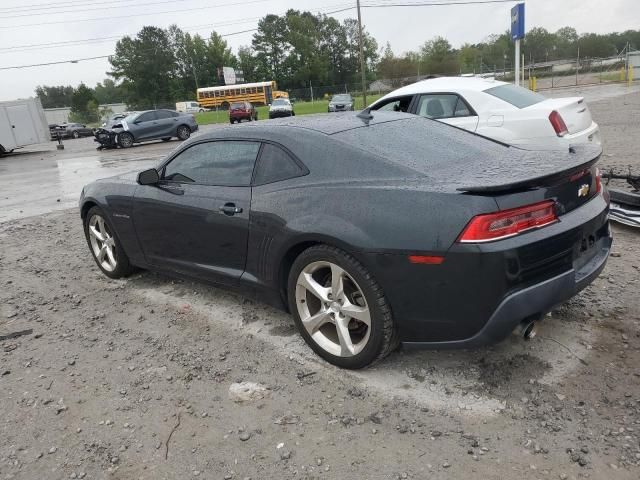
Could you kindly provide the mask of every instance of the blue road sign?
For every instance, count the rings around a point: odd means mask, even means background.
[[[519,3],[511,9],[511,36],[512,40],[522,39],[525,35],[525,3]]]

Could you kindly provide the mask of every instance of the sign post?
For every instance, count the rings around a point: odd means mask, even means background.
[[[525,35],[525,3],[520,3],[511,8],[511,37],[515,44],[515,85],[520,85],[520,46],[521,40]]]

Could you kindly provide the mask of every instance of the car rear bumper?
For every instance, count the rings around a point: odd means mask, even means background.
[[[601,137],[598,124],[592,121],[591,125],[585,130],[572,134],[567,134],[561,137],[556,136],[540,137],[532,137],[523,139],[519,139],[506,142],[515,146],[533,148],[543,150],[551,150],[567,148],[574,145],[587,144],[601,145]]]
[[[382,287],[394,313],[400,341],[409,345],[439,348],[466,348],[496,342],[506,337],[525,319],[546,314],[556,305],[569,299],[594,280],[604,267],[611,247],[608,204],[603,195],[599,194],[587,203],[561,216],[560,221],[555,224],[500,241],[477,244],[454,244],[444,255],[444,261],[438,265],[416,265],[409,262],[406,255],[390,254],[367,254],[362,258]]]
[[[527,319],[539,319],[554,307],[570,299],[591,283],[601,272],[605,267],[612,244],[611,235],[600,239],[595,247],[598,252],[581,266],[507,296],[496,309],[482,329],[470,338],[445,342],[402,342],[409,347],[464,348],[473,348],[501,341],[517,328],[519,324]]]

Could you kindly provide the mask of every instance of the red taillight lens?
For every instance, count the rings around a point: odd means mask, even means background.
[[[568,130],[566,125],[560,114],[554,110],[549,114],[549,120],[557,135],[557,136],[561,137],[567,134]]]
[[[415,264],[438,265],[442,264],[444,261],[444,257],[440,256],[415,255],[409,255],[409,259],[410,263]]]
[[[595,175],[596,188],[596,192],[599,193],[602,191],[602,186],[601,173],[599,169],[600,168],[596,168]]]
[[[555,201],[549,200],[531,205],[488,214],[476,215],[469,223],[459,238],[459,242],[465,243],[484,242],[497,240],[513,236],[535,228],[539,228],[553,223],[558,220],[555,210]]]

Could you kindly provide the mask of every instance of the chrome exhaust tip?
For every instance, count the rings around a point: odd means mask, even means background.
[[[519,324],[514,331],[514,334],[520,336],[526,340],[530,340],[534,338],[537,334],[537,323],[534,321],[530,321],[526,320]]]

